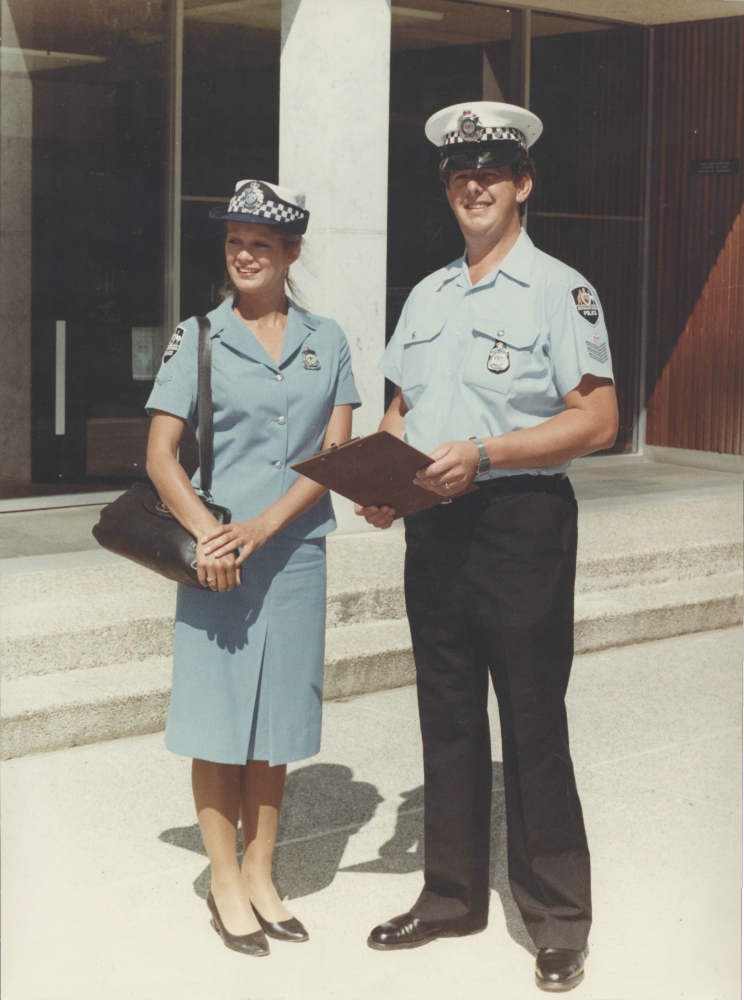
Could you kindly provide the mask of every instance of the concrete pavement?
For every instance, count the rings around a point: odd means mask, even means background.
[[[411,906],[421,885],[422,768],[414,689],[405,687],[326,704],[322,754],[291,767],[276,863],[276,879],[292,910],[309,926],[311,941],[297,946],[272,942],[272,955],[262,962],[229,952],[209,926],[204,898],[210,876],[195,821],[189,783],[189,761],[166,753],[159,733],[10,760],[2,764],[2,809],[4,821],[3,933],[3,1000],[466,1000],[520,1000],[541,995],[533,983],[532,948],[507,888],[497,720],[492,712],[495,768],[491,920],[486,932],[468,939],[444,940],[399,955],[374,952],[364,944],[370,926]],[[569,696],[572,745],[593,857],[595,916],[586,980],[572,995],[585,1000],[732,1000],[740,996],[741,772],[741,629],[700,633],[577,656]]]

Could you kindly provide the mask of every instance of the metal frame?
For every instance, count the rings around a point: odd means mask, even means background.
[[[165,190],[165,220],[163,264],[163,300],[162,317],[164,342],[168,339],[180,319],[181,221],[182,120],[184,4],[181,0],[167,0],[164,13],[165,25],[165,102],[165,168],[164,172]]]
[[[646,444],[646,401],[649,333],[648,329],[650,302],[651,201],[652,197],[652,147],[654,103],[654,28],[646,29],[645,38],[646,51],[645,72],[646,106],[645,110],[643,188],[643,213],[644,219],[642,228],[641,267],[640,337],[633,442],[633,452],[642,455]]]

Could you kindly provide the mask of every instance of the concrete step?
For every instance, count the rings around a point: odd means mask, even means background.
[[[157,731],[164,728],[170,691],[172,661],[170,655],[137,661],[75,670],[48,675],[26,676],[0,682],[0,705],[2,709],[0,744],[2,759]],[[362,693],[402,686],[414,682],[414,671],[407,620],[398,620],[342,627],[329,631],[327,638],[324,695],[325,700],[341,699]]]
[[[2,759],[159,730],[164,727],[170,685],[171,657],[160,657],[140,661],[4,680],[0,685],[2,712]],[[737,625],[742,619],[742,590],[739,572],[706,579],[703,587],[699,579],[578,595],[576,605],[576,649],[577,653]],[[415,679],[407,620],[392,620],[341,626],[328,631],[324,697],[329,700],[407,685]]]
[[[31,557],[29,571],[0,574],[0,658],[5,679],[96,667],[171,655],[175,585],[125,560],[96,562],[93,553],[86,553],[83,566],[57,556],[63,567],[55,572],[39,570]],[[741,566],[741,502],[721,500],[695,504],[680,504],[643,512],[619,511],[581,516],[577,595],[694,579],[710,578],[734,572]],[[405,617],[402,583],[404,548],[403,532],[396,529],[385,533],[331,537],[328,542],[328,629]]]

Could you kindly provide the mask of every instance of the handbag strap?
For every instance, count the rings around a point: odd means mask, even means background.
[[[204,317],[196,317],[199,330],[198,361],[198,398],[197,402],[199,437],[200,490],[206,499],[211,499],[211,492],[213,465],[213,416],[211,382],[211,364],[212,346],[210,321]]]

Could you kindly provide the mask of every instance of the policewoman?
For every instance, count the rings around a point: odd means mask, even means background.
[[[326,598],[325,536],[336,527],[330,498],[322,488],[292,471],[290,465],[350,436],[352,408],[360,405],[351,370],[348,344],[339,324],[301,309],[286,295],[291,264],[298,258],[309,217],[303,194],[257,180],[240,181],[228,207],[211,210],[210,217],[225,222],[226,298],[208,317],[211,323],[214,430],[214,501],[232,510],[232,524],[220,527],[198,499],[199,472],[190,483],[176,456],[185,424],[196,425],[198,324],[193,317],[178,327],[165,353],[148,406],[152,420],[146,469],[164,501],[196,540],[200,588],[179,586],[176,615],[172,693],[166,731],[166,746],[175,753],[193,758],[192,779],[197,815],[211,867],[211,886],[207,899],[213,924],[228,947],[252,956],[268,955],[267,935],[288,941],[307,941],[307,930],[284,907],[271,881],[271,864],[288,763],[316,755],[320,745]],[[242,825],[243,859],[239,867],[236,852],[237,821]]]
[[[446,197],[464,235],[466,254],[422,281],[411,293],[379,368],[397,387],[381,426],[431,455],[434,461],[415,481],[447,502],[406,519],[405,593],[415,656],[425,772],[425,886],[410,911],[373,929],[368,944],[381,950],[414,947],[443,935],[465,935],[485,928],[488,916],[492,771],[487,701],[489,673],[497,696],[501,722],[510,886],[537,951],[536,982],[544,990],[566,991],[581,982],[591,914],[589,854],[570,754],[564,699],[572,661],[577,508],[566,472],[573,458],[611,446],[617,433],[617,412],[607,333],[596,292],[577,271],[536,249],[521,225],[520,212],[532,189],[535,170],[527,150],[543,130],[538,117],[524,109],[500,103],[480,102],[447,107],[428,120],[425,134],[438,147]],[[358,509],[372,524],[387,528],[393,515],[387,507]],[[479,491],[457,497],[474,479]]]

